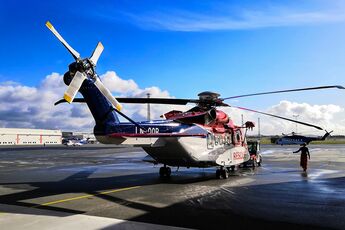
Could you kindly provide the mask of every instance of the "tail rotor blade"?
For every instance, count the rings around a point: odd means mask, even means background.
[[[72,55],[73,56],[75,60],[79,60],[80,58],[80,54],[71,47],[63,38],[57,31],[49,21],[48,22],[47,20],[46,25],[48,28],[58,39],[67,49]]]
[[[101,92],[109,101],[118,111],[121,111],[122,107],[122,106],[113,96],[109,90],[105,87],[98,77],[97,77],[94,83],[95,85]]]
[[[93,65],[94,66],[96,66],[98,60],[100,56],[104,49],[104,47],[101,42],[99,42],[96,47],[93,53],[89,59]]]
[[[86,78],[87,78],[85,74],[78,71],[77,71],[71,82],[68,87],[65,93],[64,94],[64,99],[69,103],[71,103],[76,95],[82,84]]]
[[[272,114],[262,112],[246,108],[242,107],[232,106],[231,107],[243,110],[252,112],[261,114],[277,118],[285,120],[292,122],[297,123],[308,126],[315,128],[319,130],[324,130],[321,127],[311,124],[299,121],[298,121],[291,119],[279,116]]]

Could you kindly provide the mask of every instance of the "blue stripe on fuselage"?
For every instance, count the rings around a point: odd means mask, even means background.
[[[139,125],[145,129],[146,129],[147,133],[175,133],[194,134],[207,133],[207,131],[198,126],[191,124],[184,124],[172,121],[162,120],[158,120],[154,121],[150,121],[138,122]],[[133,124],[128,122],[120,123],[111,125],[106,127],[106,129],[104,133],[97,132],[98,135],[108,135],[114,133],[125,133],[132,134],[145,133]]]

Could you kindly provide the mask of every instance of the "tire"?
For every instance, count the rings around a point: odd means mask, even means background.
[[[229,176],[227,170],[223,169],[222,171],[221,169],[221,177],[225,179],[227,179]]]
[[[165,167],[161,167],[159,171],[159,173],[160,177],[164,177],[166,174],[166,169],[165,171],[166,168]]]
[[[260,159],[258,163],[258,166],[261,166],[262,162],[262,157],[260,157]]]
[[[168,167],[166,169],[166,176],[169,177],[170,177],[171,173],[171,169],[172,168]]]

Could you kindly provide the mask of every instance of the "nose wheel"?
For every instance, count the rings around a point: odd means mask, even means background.
[[[171,173],[171,168],[166,166],[165,164],[163,168],[162,166],[159,171],[160,177],[164,178],[165,176],[166,178],[170,177]]]

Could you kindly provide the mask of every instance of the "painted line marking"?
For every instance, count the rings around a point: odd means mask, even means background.
[[[64,199],[58,200],[32,206],[32,208],[35,208],[43,206],[47,206],[55,204],[67,202],[76,200],[88,198],[92,197],[96,197],[99,195],[103,195],[113,193],[130,190],[139,188],[142,186],[133,186],[135,187],[130,187],[118,189],[107,191],[96,193],[97,194],[86,195],[75,197]]]

